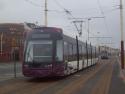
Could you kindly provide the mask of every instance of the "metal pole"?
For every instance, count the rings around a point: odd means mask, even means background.
[[[92,57],[93,59],[93,55],[92,50],[93,52],[92,46],[90,41],[91,54],[91,66],[93,62]]]
[[[95,48],[95,58],[94,65],[96,62],[96,58],[97,60],[96,55],[97,57],[96,52],[96,46]]]
[[[88,42],[89,40],[89,19],[88,21]]]
[[[87,68],[88,66],[88,45],[86,40],[86,54],[87,64]]]
[[[14,61],[14,78],[18,77],[16,75],[16,61]]]
[[[47,8],[47,0],[45,0],[45,19],[44,17],[45,21],[45,25],[47,28],[48,22],[47,15],[48,17],[47,13],[48,9]]]
[[[124,35],[123,30],[123,7],[122,2],[123,4],[122,0],[120,0],[120,19],[121,31],[121,68],[124,69],[124,42],[123,33]]]
[[[88,20],[88,42],[89,40],[89,21],[92,19],[90,18],[86,19]]]
[[[80,28],[81,28],[79,34],[80,37],[82,35],[82,33],[83,21],[81,21]]]
[[[14,49],[13,54],[14,66],[14,78],[16,78],[17,77],[16,72],[16,56],[15,51]]]
[[[2,56],[3,48],[3,33],[2,31],[1,38],[1,54]]]
[[[79,69],[79,46],[78,41],[78,37],[76,35],[76,39],[77,51],[77,72]]]
[[[74,24],[78,32],[79,36],[83,35],[82,34],[82,30],[83,24],[82,26],[83,22],[82,20],[79,21],[73,21]],[[79,29],[76,23],[79,23],[80,24],[80,28]]]

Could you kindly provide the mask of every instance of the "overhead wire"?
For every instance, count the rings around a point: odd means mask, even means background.
[[[105,17],[104,19],[104,23],[108,34],[110,32],[109,29],[106,19],[105,15],[105,12],[104,12],[100,3],[100,0],[97,0],[98,6],[102,15]],[[119,9],[119,8],[121,6],[117,5],[118,6],[120,6],[118,8],[116,8],[112,9],[109,11],[110,13],[118,9]],[[117,6],[112,6],[112,7],[116,7]]]
[[[58,12],[62,13],[66,13],[66,15],[70,16],[71,18],[75,18],[73,14],[72,15],[72,11],[69,10],[63,6],[56,0],[54,0],[57,5],[62,9],[64,9],[62,11],[58,10],[49,10],[48,8],[48,12],[56,12],[60,13]],[[24,0],[34,6],[39,7],[43,7],[45,6],[40,6],[40,5],[30,0]],[[90,34],[93,34],[91,35],[95,36],[91,31]],[[75,26],[76,28],[76,24],[74,24]],[[78,26],[76,29],[78,30]],[[68,18],[69,21],[69,17]],[[75,20],[77,20],[76,18]],[[44,11],[44,10],[43,9],[43,11]],[[87,32],[87,31],[86,30],[86,32]]]
[[[105,14],[111,13],[119,9],[120,8],[115,8],[107,11],[103,11],[105,12]]]
[[[107,34],[109,32],[109,28],[107,23],[105,13],[103,11],[102,7],[100,3],[100,0],[97,0],[97,3],[101,13],[104,17],[104,23],[106,28]]]
[[[34,6],[39,7],[43,7],[45,6],[40,6],[40,5],[36,3],[31,1],[32,0],[24,0]],[[57,13],[61,12],[59,13],[63,12],[62,13],[66,11],[54,10],[52,10],[48,9],[48,12],[59,12]],[[44,11],[46,10],[41,10]]]
[[[56,0],[54,0],[57,5],[62,9],[64,10],[64,12],[72,17],[73,17],[73,16],[70,10],[69,10],[64,7]]]
[[[104,12],[101,5],[100,0],[97,0],[97,3],[101,13],[104,17],[104,22],[106,29],[107,33],[110,32],[109,29],[106,19],[106,18],[105,14],[110,13],[114,11],[119,9],[120,6],[118,5],[112,6],[112,7],[116,7],[112,9],[106,12]],[[115,8],[117,7],[118,7],[119,8]]]
[[[54,0],[55,2],[60,8],[65,9],[57,0]]]
[[[39,7],[45,7],[43,6],[42,6],[30,0],[24,0],[34,6]]]
[[[56,0],[54,0],[57,5],[64,10],[64,12],[72,18],[76,20],[79,20],[75,17],[74,16],[71,12],[72,11],[70,11],[64,7]],[[74,23],[74,25],[76,28],[79,34],[79,30],[76,23]],[[96,36],[94,33],[90,32],[91,35]],[[69,16],[68,19],[69,21]],[[86,32],[88,32],[87,30]]]
[[[69,16],[73,18],[75,18],[71,12],[72,11],[70,11],[64,7],[56,0],[54,0],[57,5],[62,9],[63,9],[65,13]],[[76,28],[79,34],[79,30],[76,23],[74,23],[74,25]],[[68,18],[68,20],[69,20],[69,19]]]
[[[102,14],[102,11],[104,15],[108,13],[110,13],[119,9],[120,7],[120,5],[115,5],[111,6],[111,9],[106,10],[108,11],[103,11],[102,7],[99,0],[98,1],[98,5],[101,11]],[[106,8],[107,8],[107,7],[106,6]]]

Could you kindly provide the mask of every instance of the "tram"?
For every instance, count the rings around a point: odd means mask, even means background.
[[[69,75],[73,73],[78,71],[96,64],[98,59],[97,48],[89,44],[83,42],[71,37],[64,34],[63,33],[62,29],[54,27],[38,27],[40,28],[35,28],[30,32],[27,33],[24,48],[24,56],[22,69],[24,76],[29,77],[45,77],[64,76]]]

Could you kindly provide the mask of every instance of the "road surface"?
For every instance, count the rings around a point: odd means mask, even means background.
[[[21,76],[16,78],[12,78],[8,80],[4,80],[0,81],[0,94],[125,94],[125,84],[123,80],[121,79],[119,74],[120,74],[119,66],[118,62],[119,62],[117,58],[113,58],[108,60],[103,60],[101,61],[96,65],[84,70],[77,73],[71,75],[67,77],[59,78],[58,77],[52,78],[46,78],[38,79],[28,78]]]

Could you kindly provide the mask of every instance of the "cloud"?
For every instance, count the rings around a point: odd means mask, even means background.
[[[1,0],[0,2],[0,10],[3,10],[4,8],[4,4]]]

